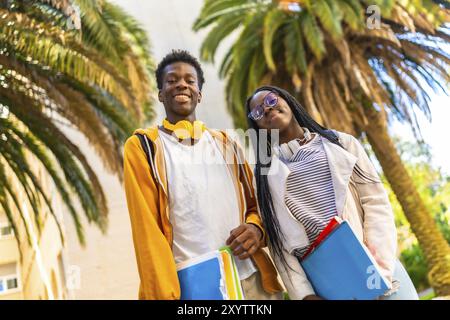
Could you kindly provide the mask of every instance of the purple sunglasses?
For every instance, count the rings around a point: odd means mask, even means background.
[[[263,116],[265,107],[269,107],[274,108],[278,103],[278,97],[274,92],[270,92],[265,95],[265,96],[263,100],[263,103],[255,107],[248,115],[249,118],[255,121],[256,121],[260,120]]]

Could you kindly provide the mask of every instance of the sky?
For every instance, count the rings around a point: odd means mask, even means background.
[[[450,97],[442,93],[431,95],[431,101],[430,106],[432,117],[431,122],[426,119],[420,112],[417,112],[418,120],[424,140],[430,147],[433,165],[441,168],[443,173],[450,176]],[[398,135],[406,140],[412,141],[414,140],[413,135],[408,126],[397,122],[392,124],[390,130],[394,135]]]

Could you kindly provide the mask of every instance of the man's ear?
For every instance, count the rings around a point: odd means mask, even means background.
[[[198,99],[197,103],[200,103],[202,98],[202,93],[200,90],[198,93]]]
[[[163,103],[164,102],[163,99],[162,93],[160,89],[158,92],[158,100]]]

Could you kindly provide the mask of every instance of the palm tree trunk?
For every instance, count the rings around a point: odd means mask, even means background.
[[[450,247],[441,233],[432,217],[431,213],[427,209],[424,204],[404,166],[395,146],[388,133],[385,119],[382,113],[378,112],[372,107],[365,108],[365,113],[369,121],[366,131],[369,141],[383,169],[383,171],[395,194],[401,206],[422,249],[429,267],[428,277],[431,285],[439,296],[450,296]]]

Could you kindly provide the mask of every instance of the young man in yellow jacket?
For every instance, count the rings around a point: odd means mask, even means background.
[[[196,119],[195,108],[202,98],[203,72],[197,60],[185,51],[173,51],[160,62],[156,71],[156,75],[159,92],[159,101],[163,103],[166,113],[162,126],[136,130],[134,135],[127,140],[124,151],[124,182],[140,279],[139,299],[179,299],[181,294],[175,264],[216,249],[226,244],[230,246],[236,259],[245,297],[249,299],[280,299],[282,289],[277,279],[277,273],[271,261],[262,249],[266,241],[256,203],[252,173],[238,145],[223,132],[212,130]]]

